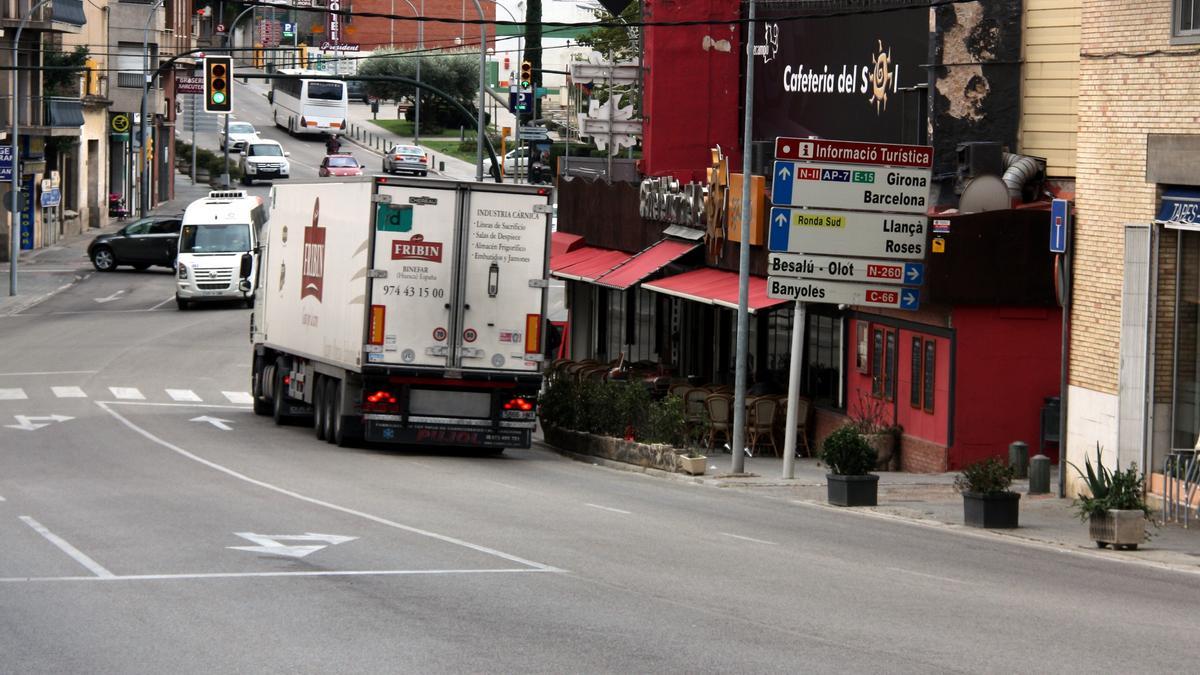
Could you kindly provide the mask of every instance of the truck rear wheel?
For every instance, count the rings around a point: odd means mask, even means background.
[[[328,442],[333,443],[333,421],[334,417],[340,414],[337,404],[337,392],[339,385],[339,381],[332,378],[326,378],[324,385],[322,426],[323,428],[323,438]]]
[[[325,405],[326,385],[327,378],[317,375],[313,398],[314,432],[317,440],[325,440],[325,419],[327,412]]]
[[[343,407],[343,390],[339,385],[333,398],[335,402],[333,407],[331,440],[338,446],[343,448],[353,446],[358,439],[347,425],[345,417],[342,413]]]
[[[274,373],[272,392],[272,416],[275,424],[281,426],[287,423],[287,416],[285,412],[284,373],[285,367],[285,362],[283,358],[279,358],[276,362]]]

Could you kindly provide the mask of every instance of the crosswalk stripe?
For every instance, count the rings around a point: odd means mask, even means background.
[[[51,388],[55,396],[59,398],[86,398],[87,394],[79,387],[75,386],[52,386]]]
[[[247,392],[241,391],[237,392],[231,391],[222,391],[222,393],[231,403],[238,404],[251,404],[253,400],[252,396]]]
[[[130,400],[145,400],[145,396],[136,388],[116,387],[109,387],[109,389],[117,399]]]
[[[23,389],[17,388],[0,388],[0,400],[24,400],[28,398]]]
[[[203,400],[191,390],[171,389],[165,389],[166,393],[175,401],[188,402],[199,402]]]

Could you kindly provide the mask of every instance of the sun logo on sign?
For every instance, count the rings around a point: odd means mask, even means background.
[[[892,75],[890,71],[891,63],[891,50],[884,51],[882,41],[878,39],[878,53],[872,57],[872,71],[869,83],[871,90],[871,96],[868,103],[874,103],[878,114],[883,110],[886,110],[887,100],[887,91],[892,82]]]

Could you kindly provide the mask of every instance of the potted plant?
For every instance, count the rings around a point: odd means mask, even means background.
[[[897,470],[899,466],[899,454],[896,449],[900,428],[889,421],[887,403],[882,399],[878,399],[860,392],[857,403],[848,412],[850,423],[869,445],[875,449],[877,456],[876,464],[873,468],[877,470]]]
[[[1085,470],[1081,471],[1076,465],[1072,466],[1087,485],[1089,495],[1080,494],[1075,501],[1078,516],[1089,523],[1089,536],[1101,548],[1111,545],[1115,549],[1136,550],[1139,544],[1147,538],[1146,525],[1150,511],[1144,497],[1144,477],[1132,462],[1127,470],[1111,471],[1102,464],[1102,449],[1097,443],[1097,462],[1094,468],[1089,457],[1085,456]]]
[[[822,444],[819,459],[830,469],[826,476],[828,503],[840,506],[873,506],[877,505],[878,476],[870,473],[877,463],[877,452],[862,436],[853,425],[845,425],[833,432]]]
[[[679,466],[685,472],[691,475],[700,475],[704,474],[706,469],[707,457],[699,452],[698,448],[694,447],[689,447],[683,452],[678,455]]]
[[[992,458],[966,466],[955,480],[954,485],[962,494],[964,501],[964,521],[967,526],[986,528],[1017,528],[1018,524],[1020,494],[1009,490],[1015,469],[1000,462],[998,458]]]

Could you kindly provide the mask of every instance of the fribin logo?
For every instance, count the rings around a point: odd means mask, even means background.
[[[312,225],[304,229],[304,239],[301,290],[301,298],[313,296],[318,302],[322,302],[325,242],[326,229],[319,227],[319,197],[314,202]]]
[[[439,242],[426,242],[422,235],[417,234],[410,240],[397,239],[393,241],[391,256],[393,260],[411,259],[440,263],[442,259],[443,244]]]

